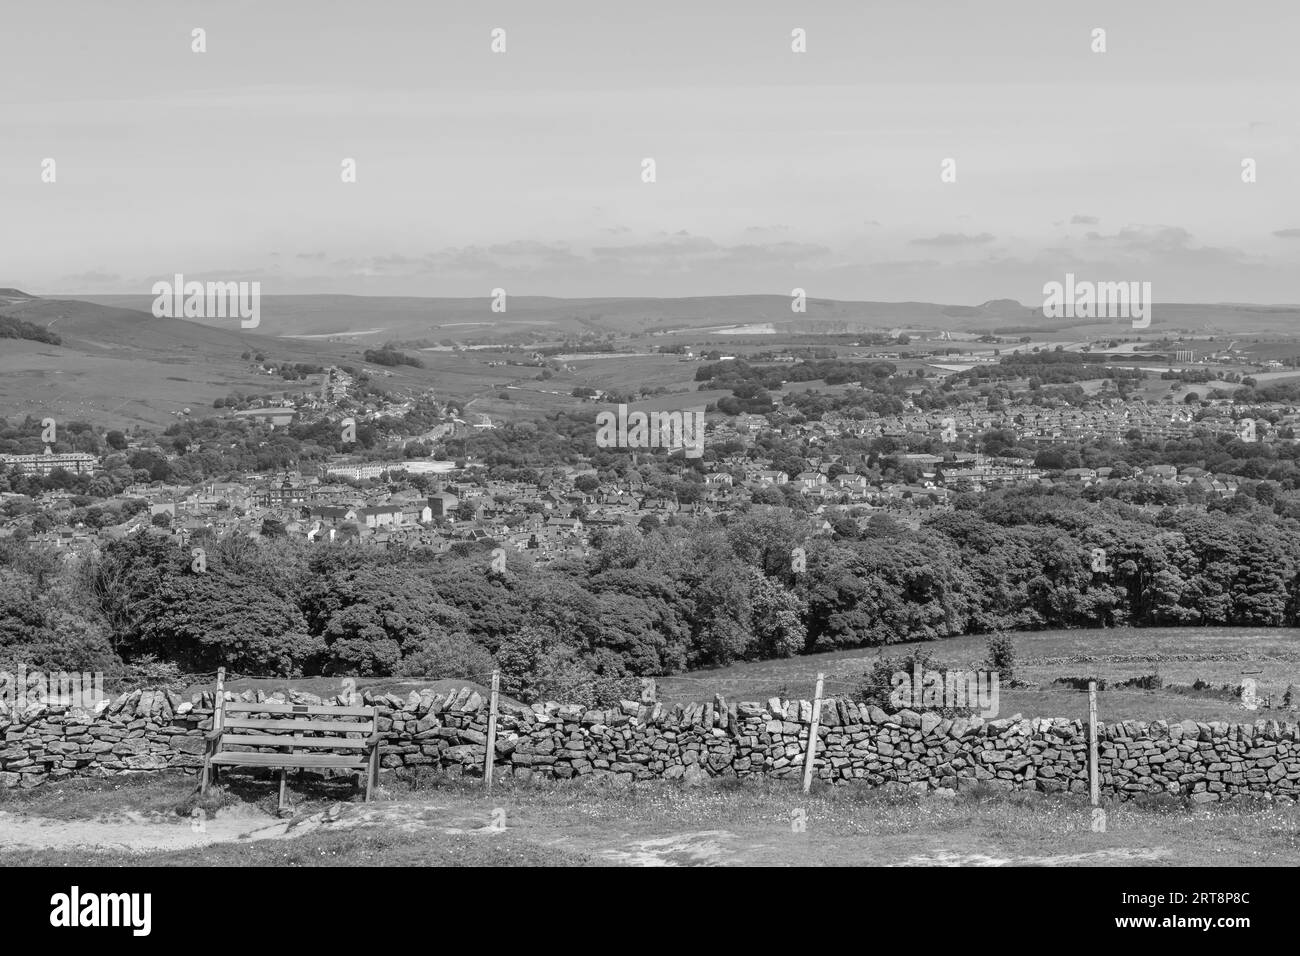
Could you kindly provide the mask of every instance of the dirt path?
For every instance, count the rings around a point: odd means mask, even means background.
[[[272,818],[259,811],[241,808],[233,811],[224,811],[205,821],[194,822],[172,815],[130,812],[89,820],[70,820],[13,814],[0,810],[0,850],[39,849],[64,850],[75,849],[149,852],[184,849],[237,839],[243,834],[262,827]]]
[[[794,833],[769,827],[740,830],[717,829],[645,835],[598,824],[562,825],[485,817],[481,809],[462,805],[394,802],[373,804],[337,803],[325,809],[282,820],[250,807],[226,808],[201,823],[162,814],[127,813],[93,820],[65,820],[0,813],[0,851],[25,849],[149,852],[187,849],[221,843],[294,839],[317,831],[400,830],[415,838],[436,840],[441,835],[475,835],[489,840],[509,832],[542,846],[594,854],[614,864],[641,866],[780,865],[994,866],[1019,865],[1063,866],[1168,863],[1171,852],[1163,847],[1110,847],[1088,852],[1050,855],[1013,854],[985,836],[960,832],[912,833],[885,837],[836,833]]]

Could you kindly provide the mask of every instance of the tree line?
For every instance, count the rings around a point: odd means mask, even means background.
[[[490,542],[457,545],[444,554],[237,537],[208,543],[206,571],[194,572],[190,553],[165,535],[143,532],[108,543],[96,557],[75,563],[13,540],[0,544],[0,666],[120,671],[142,661],[165,662],[184,672],[210,672],[220,665],[250,675],[408,675],[481,679],[498,665],[515,697],[547,693],[626,694],[629,680],[697,668],[838,649],[879,646],[1006,630],[1122,626],[1294,626],[1300,616],[1300,522],[1258,510],[1245,514],[1184,508],[1148,509],[1038,489],[964,497],[959,508],[929,516],[915,531],[885,517],[836,521],[813,534],[807,519],[781,507],[756,507],[725,520],[672,518],[654,527],[597,532],[589,556],[542,566],[512,551],[502,574],[491,570]]]

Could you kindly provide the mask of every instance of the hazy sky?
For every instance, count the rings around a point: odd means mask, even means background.
[[[662,296],[807,291],[810,296],[973,303],[1000,296],[1040,303],[1043,284],[1072,271],[1082,279],[1150,281],[1156,301],[1300,302],[1300,3],[1151,0],[1078,4],[1035,0],[825,0],[804,4],[758,0],[535,0],[461,3],[442,0],[165,0],[10,0],[0,38],[0,282],[40,294],[146,292],[157,278],[261,279],[264,293],[330,292],[486,297],[498,285],[513,294]],[[207,30],[207,53],[191,53],[192,28]],[[791,52],[792,29],[807,30],[807,53]],[[342,159],[356,159],[357,183],[341,182]],[[494,27],[506,30],[507,53],[490,52]],[[1256,159],[1258,182],[1242,183],[1241,161]],[[957,182],[940,182],[943,159],[956,159]],[[1091,52],[1093,28],[1105,28],[1107,53]],[[41,183],[41,161],[56,160],[57,182]],[[641,182],[644,157],[656,160],[657,183]]]

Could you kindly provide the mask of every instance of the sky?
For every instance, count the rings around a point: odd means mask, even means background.
[[[829,0],[807,5],[765,0],[532,0],[499,2],[288,0],[131,0],[10,0],[0,43],[0,283],[42,295],[146,293],[158,279],[261,280],[263,292],[488,297],[497,286],[516,296],[672,296],[807,292],[810,297],[973,304],[1000,297],[1037,304],[1050,280],[1150,281],[1155,301],[1300,303],[1300,5],[1295,0],[1047,3],[1042,0]],[[206,53],[192,51],[194,28],[206,31]],[[1242,182],[1242,160],[1254,159],[1256,182]],[[792,51],[794,29],[806,31],[806,53]],[[356,182],[343,182],[343,160],[356,160]],[[945,159],[955,160],[956,182],[941,181]],[[505,53],[491,50],[496,28],[505,30]],[[1105,53],[1093,52],[1095,28],[1105,29]],[[44,160],[55,160],[55,182],[42,182]],[[655,182],[642,181],[645,158],[655,160]]]

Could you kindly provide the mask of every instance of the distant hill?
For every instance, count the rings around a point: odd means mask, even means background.
[[[269,364],[344,365],[368,369],[375,384],[401,397],[434,389],[441,398],[473,402],[473,411],[501,418],[544,413],[574,407],[573,387],[632,388],[651,383],[672,392],[695,391],[694,368],[651,350],[658,345],[720,348],[826,334],[905,333],[914,341],[963,334],[970,339],[990,333],[1062,342],[1136,335],[1126,320],[1048,320],[1039,307],[1001,298],[970,306],[914,302],[889,303],[807,299],[805,312],[794,313],[787,295],[758,295],[667,299],[635,298],[570,299],[511,295],[505,313],[493,313],[487,296],[469,299],[319,295],[262,297],[260,327],[246,330],[233,318],[200,321],[152,316],[152,296],[85,296],[51,299],[0,289],[0,407],[4,414],[92,421],[105,426],[166,425],[189,408],[194,416],[213,414],[213,401],[235,392],[276,397],[300,394],[318,381],[288,381],[262,367],[258,354]],[[1282,306],[1156,304],[1147,339],[1178,332],[1246,341],[1300,336],[1300,307]],[[543,381],[536,369],[490,362],[490,356],[435,348],[441,345],[513,344],[531,348],[571,344],[584,337],[635,357],[583,360]],[[400,353],[426,366],[367,363],[395,341]]]
[[[1125,320],[1061,320],[1044,318],[1040,304],[1024,304],[1012,299],[995,299],[974,306],[913,302],[884,302],[807,299],[805,313],[793,313],[788,295],[750,295],[673,298],[617,298],[571,299],[534,296],[509,296],[506,313],[492,312],[488,296],[473,299],[326,295],[263,295],[260,327],[250,333],[257,336],[339,338],[373,347],[391,341],[513,342],[520,345],[556,342],[588,332],[596,334],[660,333],[772,324],[776,333],[862,333],[910,329],[983,334],[1002,328],[1057,330],[1081,337],[1111,335],[1132,329]],[[1156,303],[1149,335],[1183,329],[1211,334],[1296,334],[1300,329],[1300,306]],[[76,296],[103,305],[149,310],[151,296]]]
[[[212,414],[212,401],[236,391],[251,394],[297,393],[316,382],[289,382],[260,370],[250,357],[260,353],[271,363],[300,363],[325,366],[360,360],[360,349],[341,350],[312,342],[250,335],[232,319],[233,328],[220,328],[184,320],[154,317],[150,312],[102,306],[88,301],[40,298],[19,294],[0,304],[0,402],[5,415],[51,415],[59,420],[86,420],[116,427],[144,424],[155,426],[171,421],[187,407],[195,414]]]
[[[0,288],[0,306],[8,305],[27,300],[35,299],[36,297],[16,289],[10,288]]]

